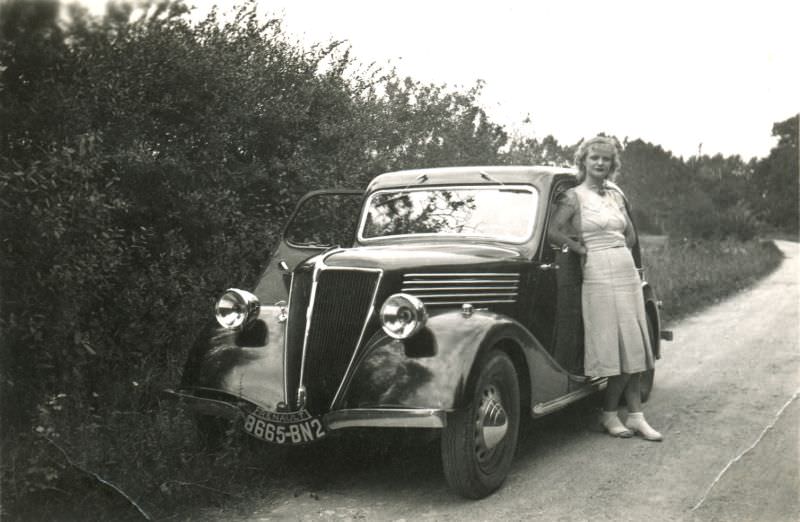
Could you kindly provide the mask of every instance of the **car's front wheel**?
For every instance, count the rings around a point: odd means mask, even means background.
[[[477,368],[478,373],[471,391],[469,405],[448,416],[447,425],[443,430],[441,443],[444,473],[449,484],[458,494],[468,498],[478,499],[487,496],[499,488],[507,476],[516,450],[520,417],[520,394],[517,373],[509,356],[500,350],[491,350]]]

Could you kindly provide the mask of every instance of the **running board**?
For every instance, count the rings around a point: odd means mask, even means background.
[[[546,415],[561,409],[574,402],[604,389],[607,384],[607,378],[600,378],[591,381],[585,386],[550,401],[535,404],[530,412],[534,418]]]

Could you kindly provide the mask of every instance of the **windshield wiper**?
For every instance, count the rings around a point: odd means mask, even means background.
[[[506,185],[503,182],[487,173],[486,171],[482,170],[478,172],[483,179],[497,183],[502,186]]]
[[[420,184],[425,183],[428,179],[428,174],[420,174],[413,181],[409,183],[400,190],[397,195],[385,200],[378,203],[374,203],[375,206],[385,206],[393,202],[403,198],[407,197],[406,190],[413,184]]]

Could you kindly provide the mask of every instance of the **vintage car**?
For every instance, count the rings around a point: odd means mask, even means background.
[[[442,464],[449,485],[462,496],[481,499],[501,486],[512,464],[522,416],[542,417],[604,388],[607,379],[589,379],[582,374],[583,342],[580,307],[580,266],[576,256],[549,245],[546,233],[554,201],[561,192],[576,184],[575,171],[554,167],[460,167],[393,172],[379,175],[363,191],[318,191],[303,198],[285,228],[280,241],[256,287],[249,290],[228,289],[216,304],[216,323],[200,336],[191,351],[179,389],[172,391],[201,415],[230,419],[255,438],[276,445],[308,444],[342,428],[432,428],[440,431]],[[642,275],[643,296],[655,357],[660,356],[661,327],[656,296]],[[644,401],[650,392],[654,374],[648,373],[643,386]],[[638,240],[632,251],[637,267],[642,268]]]

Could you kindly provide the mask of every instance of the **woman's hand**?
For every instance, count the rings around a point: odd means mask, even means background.
[[[564,253],[571,251],[583,256],[587,253],[587,250],[583,243],[569,237],[565,237],[565,239],[560,249]]]

